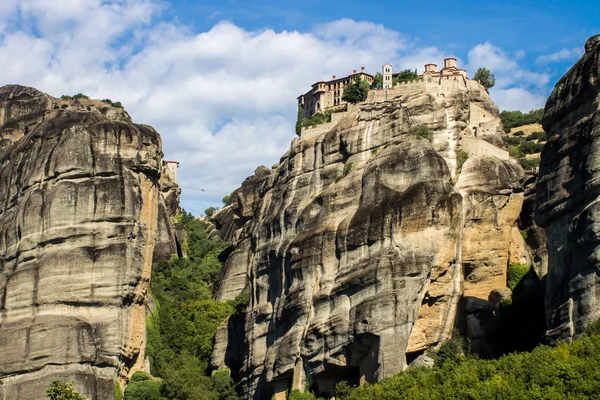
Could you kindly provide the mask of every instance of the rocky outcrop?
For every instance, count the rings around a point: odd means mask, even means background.
[[[598,160],[600,156],[600,35],[589,39],[585,46],[586,53],[557,84],[546,104],[543,125],[549,139],[542,152],[542,159],[537,185],[536,222],[547,230],[548,270],[546,285],[547,336],[552,341],[568,339],[582,332],[586,324],[600,317],[600,289],[598,274],[600,239],[600,230],[598,222],[600,215],[598,196],[600,192],[600,164]]]
[[[520,184],[524,171],[517,165],[491,157],[469,158],[464,165],[456,186],[463,197],[463,229],[461,245],[462,251],[462,264],[464,277],[463,288],[465,322],[465,335],[469,339],[472,352],[489,357],[494,355],[489,337],[494,334],[498,323],[494,317],[495,306],[488,299],[492,292],[506,287],[507,271],[511,250],[517,247],[524,248],[525,244],[515,225],[521,211],[523,200],[523,190]]]
[[[40,399],[53,380],[74,380],[76,390],[91,399],[114,399],[115,383],[123,382],[135,371],[143,368],[145,337],[145,306],[154,252],[159,243],[164,251],[175,251],[172,232],[167,219],[168,211],[160,193],[159,178],[162,156],[160,135],[151,127],[131,123],[125,111],[91,100],[58,100],[33,89],[14,85],[0,88],[0,138],[3,144],[0,154],[0,347],[0,399]]]
[[[231,206],[213,217],[217,233],[233,242],[232,251],[224,267],[216,295],[218,300],[230,300],[246,291],[251,297],[243,327],[231,320],[219,328],[212,360],[214,368],[230,367],[246,398],[284,398],[287,388],[303,388],[306,383],[319,392],[332,396],[337,381],[373,382],[404,369],[430,347],[450,337],[455,327],[465,327],[464,306],[460,306],[464,290],[474,305],[485,304],[493,313],[494,305],[487,301],[491,291],[506,289],[506,271],[513,230],[523,199],[521,167],[479,153],[476,144],[461,171],[457,154],[464,136],[486,142],[480,147],[487,150],[489,143],[504,144],[497,110],[481,86],[468,80],[463,86],[454,81],[430,85],[433,89],[413,92],[382,103],[367,103],[352,107],[325,133],[313,135],[305,130],[273,169],[261,168],[238,189]],[[240,347],[235,325],[244,332],[244,345]],[[462,272],[466,257],[469,268],[467,280]],[[479,309],[469,308],[474,320]]]

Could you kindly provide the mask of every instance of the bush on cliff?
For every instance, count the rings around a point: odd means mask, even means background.
[[[52,400],[85,400],[85,398],[74,390],[73,383],[71,382],[63,383],[60,381],[53,381],[49,389],[45,392],[47,399]]]
[[[366,80],[358,79],[352,82],[345,87],[343,93],[342,100],[355,104],[363,101],[367,98],[370,87],[369,83]]]
[[[521,111],[503,111],[500,113],[500,117],[506,132],[510,132],[512,128],[520,126],[532,124],[536,123],[540,123],[544,113],[544,109],[535,109],[537,110],[532,110],[526,113],[522,113]]]
[[[139,371],[134,373],[130,381],[125,390],[125,398],[128,400],[167,400],[160,394],[161,388],[161,383],[153,381],[143,372]]]
[[[392,83],[394,87],[395,86],[399,83],[408,82],[415,80],[419,78],[419,73],[418,75],[416,68],[415,70],[405,69],[397,74],[393,79]]]
[[[447,362],[432,369],[423,368],[411,369],[375,384],[365,386],[355,389],[343,399],[350,400],[442,399],[446,400],[471,399],[580,399],[599,398],[600,388],[600,334],[586,335],[574,340],[572,344],[562,343],[555,347],[539,346],[530,352],[512,353],[495,360],[485,360],[469,357]]]

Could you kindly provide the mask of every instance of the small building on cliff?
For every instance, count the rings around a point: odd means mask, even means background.
[[[326,81],[322,80],[313,84],[311,90],[304,94],[298,97],[298,104],[303,112],[303,118],[307,119],[318,113],[334,107],[345,105],[347,102],[342,100],[344,88],[353,81],[357,79],[366,80],[369,84],[373,84],[373,76],[369,74],[365,73],[365,68],[361,66],[361,71],[353,70],[353,73],[347,76],[339,78],[333,74],[332,80]]]
[[[333,74],[332,80],[326,81],[322,80],[313,84],[311,90],[304,94],[298,97],[298,105],[302,110],[303,118],[306,119],[310,118],[316,114],[331,110],[336,110],[340,111],[339,107],[348,103],[343,100],[344,88],[350,83],[357,79],[365,80],[372,85],[375,77],[365,72],[365,68],[361,67],[360,73],[355,69],[351,75],[340,78]],[[466,75],[466,70],[457,68],[457,58],[450,57],[444,59],[444,66],[440,71],[436,71],[438,65],[430,63],[425,65],[425,69],[421,77],[422,79],[451,78],[460,78],[468,79]],[[400,73],[393,73],[391,64],[387,63],[382,66],[382,83],[378,90],[390,90],[394,88],[393,80]]]
[[[177,167],[178,169],[180,163],[178,161],[168,160],[163,160],[162,163],[162,172],[167,176],[171,179],[170,180],[176,183],[177,181]]]

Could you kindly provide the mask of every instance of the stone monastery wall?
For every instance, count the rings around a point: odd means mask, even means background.
[[[466,152],[471,156],[483,156],[481,155],[492,156],[498,158],[505,161],[509,161],[509,152],[505,150],[499,148],[483,140],[473,137],[463,136],[462,141],[462,149]]]

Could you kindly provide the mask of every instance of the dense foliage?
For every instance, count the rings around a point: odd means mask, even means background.
[[[461,149],[457,149],[456,152],[456,157],[457,167],[458,171],[461,171],[462,167],[468,158],[469,157],[468,153]]]
[[[425,139],[429,141],[430,143],[433,139],[433,133],[429,127],[430,126],[428,126],[424,124],[419,124],[421,125],[416,125],[412,126],[409,132],[409,134],[421,139]]]
[[[302,124],[304,118],[303,115],[303,110],[301,106],[299,104],[297,111],[297,119],[295,127],[295,131],[298,136],[302,135],[301,134]]]
[[[137,393],[145,393],[153,399],[204,400],[232,400],[237,399],[231,380],[224,378],[221,373],[216,380],[208,376],[208,364],[212,349],[214,335],[219,324],[232,314],[245,311],[248,299],[239,299],[228,303],[214,301],[212,294],[212,286],[216,283],[222,264],[218,257],[228,245],[217,238],[209,238],[206,232],[202,221],[191,218],[186,212],[180,220],[184,224],[187,234],[187,259],[180,259],[174,256],[169,262],[162,262],[155,266],[153,270],[151,290],[155,300],[156,309],[147,320],[147,330],[148,342],[146,351],[151,360],[151,371],[153,375],[162,378],[158,393],[162,397],[156,397],[156,384],[150,380],[132,381],[128,386],[128,391],[133,390]]]
[[[584,335],[571,344],[563,343],[555,347],[539,346],[531,352],[509,354],[497,360],[483,360],[459,355],[455,361],[447,361],[443,365],[428,369],[423,368],[410,370],[376,384],[363,386],[354,390],[347,396],[337,396],[341,399],[351,400],[442,399],[447,400],[460,399],[600,399],[600,335]]]
[[[486,68],[480,67],[476,72],[473,79],[482,85],[486,90],[487,91],[488,90],[495,85],[495,77],[491,71]]]
[[[363,101],[367,98],[370,87],[369,83],[365,80],[361,79],[356,79],[347,85],[344,89],[342,100],[355,104]]]
[[[511,129],[515,127],[537,123],[541,123],[542,118],[544,113],[544,109],[535,109],[537,110],[532,110],[527,113],[523,113],[520,111],[503,111],[500,113],[500,117],[506,132],[510,132]]]
[[[83,396],[75,392],[72,382],[63,383],[59,381],[53,381],[49,389],[45,392],[47,399],[52,400],[85,400]]]
[[[399,83],[412,81],[419,78],[419,74],[418,74],[416,69],[414,70],[406,69],[400,72],[394,77],[392,82],[393,86],[397,85]]]
[[[325,112],[319,112],[314,115],[310,118],[306,119],[303,119],[301,123],[301,127],[304,127],[313,126],[325,123],[331,122],[331,115],[332,115],[331,111],[327,111]]]
[[[161,395],[161,383],[153,381],[143,372],[139,371],[134,373],[130,381],[125,390],[125,398],[128,400],[162,400],[166,399]]]

